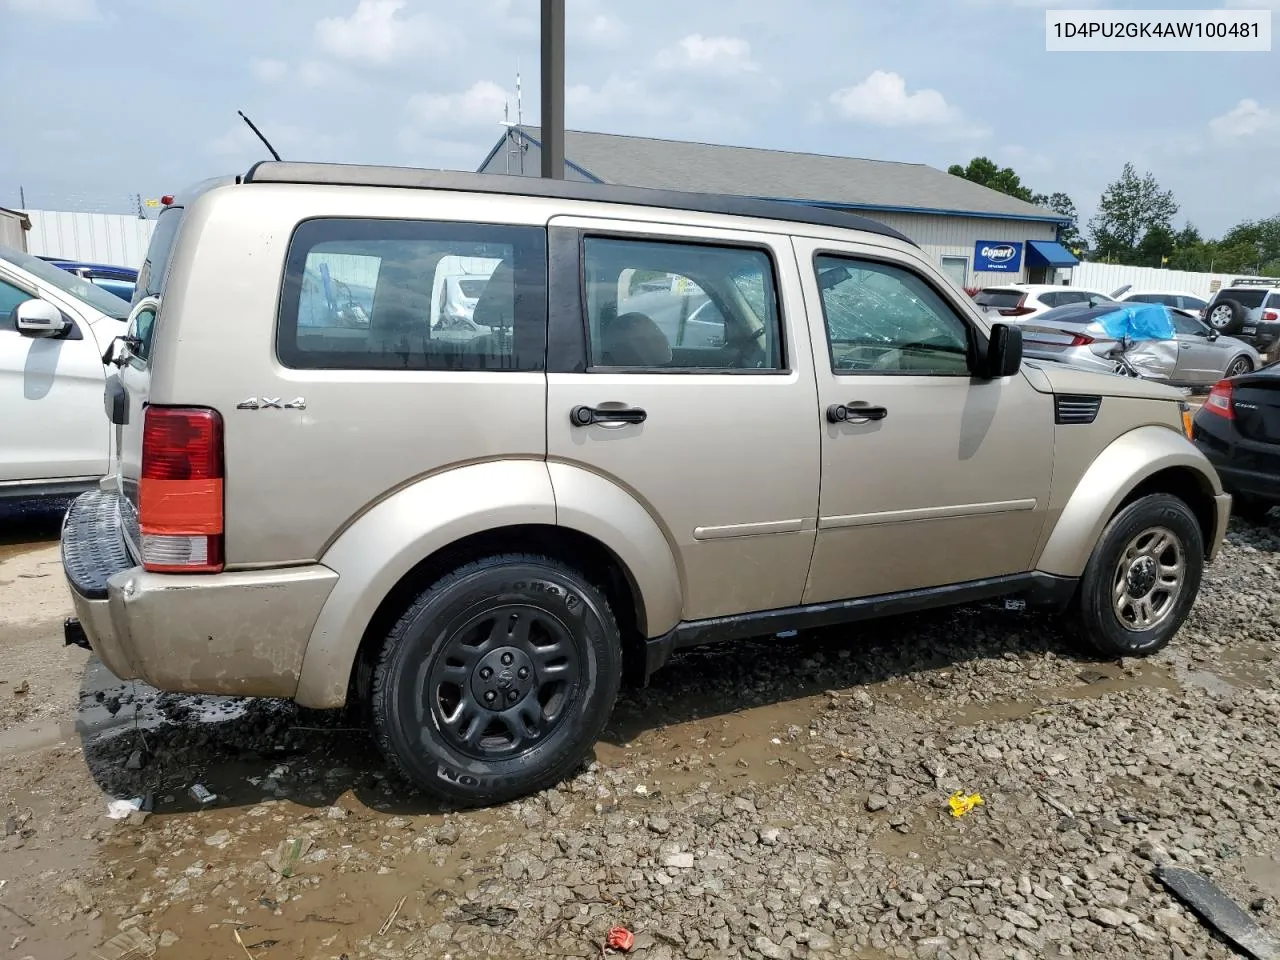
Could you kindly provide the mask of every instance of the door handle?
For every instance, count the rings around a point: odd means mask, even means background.
[[[828,422],[834,424],[846,422],[877,421],[885,420],[888,412],[884,406],[869,405],[855,401],[848,404],[832,404],[827,408],[826,417]]]
[[[571,423],[575,426],[587,426],[593,424],[637,424],[645,422],[647,418],[647,413],[643,408],[633,407],[604,409],[583,405],[576,405],[570,412]]]

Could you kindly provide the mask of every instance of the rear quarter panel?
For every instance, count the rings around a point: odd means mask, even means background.
[[[316,217],[411,218],[518,224],[545,224],[551,208],[537,200],[370,188],[253,184],[218,187],[191,204],[173,257],[153,349],[151,403],[209,406],[222,413],[225,433],[225,529],[228,566],[268,566],[317,560],[343,529],[380,500],[422,478],[464,465],[499,458],[545,457],[545,377],[543,373],[397,370],[292,370],[276,360],[275,337],[284,266],[292,232],[302,220]],[[304,398],[305,409],[239,410],[236,405],[249,397]]]

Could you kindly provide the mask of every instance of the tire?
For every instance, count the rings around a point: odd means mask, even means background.
[[[1206,321],[1216,330],[1225,335],[1230,335],[1240,331],[1247,317],[1247,311],[1237,300],[1225,299],[1219,301],[1211,306],[1206,315]]]
[[[1247,356],[1241,355],[1232,360],[1228,366],[1224,374],[1224,378],[1230,378],[1252,372],[1253,368],[1252,362]]]
[[[1233,514],[1249,523],[1260,526],[1268,525],[1270,512],[1275,504],[1267,501],[1246,497],[1233,497],[1232,512]]]
[[[621,637],[605,596],[570,567],[544,556],[511,554],[490,557],[459,568],[420,594],[388,634],[374,671],[372,699],[373,728],[381,751],[405,779],[432,796],[461,807],[502,803],[553,786],[574,771],[588,754],[609,719],[620,685],[622,670]],[[511,706],[500,712],[485,703],[501,703],[508,697]]]
[[[1078,610],[1084,635],[1099,653],[1109,658],[1145,656],[1162,649],[1180,628],[1195,601],[1203,574],[1204,546],[1199,524],[1185,502],[1164,493],[1141,497],[1118,512],[1106,526],[1090,558],[1081,581]],[[1162,592],[1160,578],[1162,567],[1171,566],[1176,555],[1182,563],[1177,586]],[[1150,538],[1164,536],[1172,546],[1153,554],[1158,547]],[[1152,616],[1148,626],[1141,625],[1142,599]],[[1118,583],[1125,588],[1120,600],[1115,598],[1113,591]]]

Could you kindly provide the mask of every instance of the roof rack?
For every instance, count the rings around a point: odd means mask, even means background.
[[[870,218],[812,203],[803,203],[732,196],[498,174],[487,174],[402,167],[327,163],[261,161],[252,166],[244,176],[242,183],[280,183],[391,187],[553,198],[654,207],[792,222],[864,231],[890,237],[918,247],[915,242],[896,230]]]
[[[1233,279],[1228,286],[1280,286],[1280,279],[1275,278],[1257,277],[1243,277]]]

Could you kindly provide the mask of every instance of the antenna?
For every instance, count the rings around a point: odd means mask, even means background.
[[[236,111],[253,132],[261,141],[266,147],[276,161],[280,161],[281,157],[261,132],[247,116],[241,110]]]

